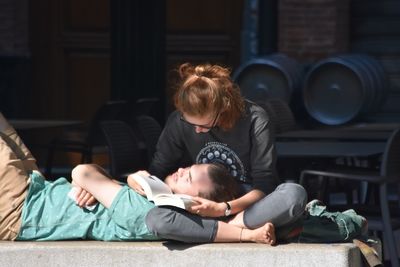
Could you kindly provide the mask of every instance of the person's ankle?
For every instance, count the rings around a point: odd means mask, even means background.
[[[249,238],[248,233],[246,228],[241,228],[240,237],[239,243],[240,242],[247,242],[252,240],[249,240]]]

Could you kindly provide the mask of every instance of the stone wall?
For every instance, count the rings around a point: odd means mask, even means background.
[[[278,3],[278,51],[304,62],[313,62],[328,56],[334,53],[347,52],[349,47],[349,0],[280,0]]]

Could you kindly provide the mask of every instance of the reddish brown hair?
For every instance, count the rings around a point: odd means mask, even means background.
[[[179,84],[174,96],[174,101],[176,109],[183,113],[193,116],[203,116],[207,114],[220,114],[216,124],[222,129],[227,130],[233,127],[244,111],[244,100],[240,93],[239,89],[233,82],[230,77],[230,70],[221,66],[206,64],[194,66],[189,63],[185,63],[180,66],[178,70],[181,81]]]

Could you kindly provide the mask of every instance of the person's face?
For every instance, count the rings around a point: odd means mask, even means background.
[[[209,177],[208,172],[208,164],[195,164],[190,167],[184,168],[180,168],[174,173],[170,175],[165,179],[165,183],[169,186],[174,193],[181,194],[186,194],[192,196],[198,196],[200,192],[209,192],[212,187],[212,183]]]
[[[191,116],[186,114],[182,114],[181,118],[181,121],[194,127],[196,133],[204,133],[209,131],[216,126],[219,115],[219,113],[217,114],[209,114],[202,116]]]

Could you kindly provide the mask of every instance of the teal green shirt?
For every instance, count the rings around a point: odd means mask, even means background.
[[[158,239],[149,232],[145,223],[145,217],[148,211],[155,206],[145,198],[133,191],[127,186],[123,186],[108,210],[102,205],[98,203],[92,211],[78,207],[73,200],[67,196],[71,189],[71,185],[64,177],[52,182],[45,181],[39,173],[34,172],[30,175],[31,181],[29,189],[22,213],[22,221],[20,230],[17,240],[37,240],[42,241],[57,240],[86,239],[112,241],[144,240],[151,240]]]

